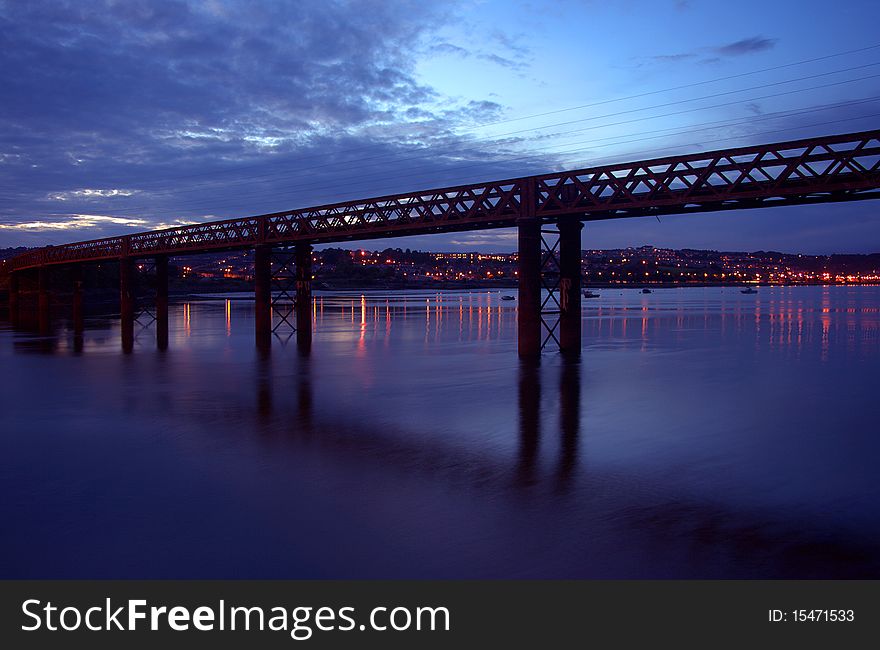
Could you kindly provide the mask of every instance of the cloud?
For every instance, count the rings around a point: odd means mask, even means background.
[[[525,37],[521,35],[517,38],[495,29],[490,40],[508,55],[507,56],[500,54],[496,51],[489,51],[479,48],[468,48],[445,41],[434,42],[428,49],[430,53],[445,56],[455,56],[466,59],[479,59],[518,72],[528,69],[531,58],[531,50],[521,42]]]
[[[446,42],[440,42],[433,45],[429,48],[431,52],[444,55],[457,55],[465,57],[471,56],[471,52],[466,48]]]
[[[150,228],[157,229],[164,229],[177,227],[196,224],[200,222],[199,221],[188,219],[175,219],[164,223],[164,221],[152,224]]]
[[[754,36],[718,47],[713,48],[713,51],[722,56],[739,56],[772,49],[775,45],[778,39],[765,38],[761,36]]]
[[[481,232],[465,233],[449,240],[450,244],[457,246],[490,248],[499,247],[510,249],[515,249],[518,236],[516,229],[503,229],[491,232]]]
[[[661,63],[676,63],[688,61],[699,58],[702,64],[714,64],[719,62],[724,58],[735,57],[771,49],[778,43],[778,39],[759,36],[753,36],[738,41],[719,46],[702,47],[692,51],[679,53],[654,55],[649,59]]]
[[[84,229],[108,234],[128,230],[130,223],[56,216],[59,201],[71,215],[115,215],[151,227],[195,219],[208,212],[221,218],[270,212],[346,199],[523,173],[523,164],[503,162],[508,151],[461,134],[462,128],[499,119],[504,107],[486,97],[448,98],[421,81],[416,73],[416,53],[441,54],[471,57],[516,70],[527,50],[512,36],[492,34],[497,52],[472,52],[451,43],[435,42],[437,29],[453,20],[457,3],[423,3],[413,0],[364,4],[353,0],[256,3],[245,0],[163,1],[46,0],[0,3],[0,159],[6,188],[0,210],[4,245],[9,245],[15,233]],[[542,170],[553,165],[548,157],[535,164]]]
[[[497,44],[508,51],[511,55],[515,55],[521,59],[526,59],[531,57],[532,51],[528,44],[528,38],[526,34],[521,33],[513,35],[499,30],[494,30],[491,35],[491,39]]]
[[[519,71],[523,70],[529,66],[526,63],[505,57],[492,53],[486,54],[478,54],[478,58],[488,61],[495,64],[512,70]]]
[[[651,58],[661,62],[673,62],[673,63],[695,58],[698,56],[694,53],[678,53],[680,54],[662,55],[656,55]]]
[[[112,224],[130,227],[144,228],[149,222],[142,218],[125,218],[113,216],[84,214],[73,214],[71,215],[55,215],[63,218],[52,220],[23,221],[7,223],[0,223],[0,230],[26,231],[31,232],[88,229]]]
[[[120,189],[94,189],[87,188],[83,189],[50,193],[47,197],[52,200],[63,201],[79,198],[94,199],[116,197],[125,197],[132,196],[138,193],[138,190]]]

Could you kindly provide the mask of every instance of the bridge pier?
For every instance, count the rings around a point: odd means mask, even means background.
[[[75,340],[75,347],[80,347],[76,345],[77,339],[81,343],[84,331],[84,303],[83,270],[81,265],[77,264],[71,267],[70,272],[72,287],[71,319]]]
[[[72,286],[72,294],[71,315],[74,338],[74,351],[78,353],[83,351],[84,343],[84,294],[83,271],[82,265],[76,264],[70,268],[70,275]]]
[[[541,224],[539,219],[532,217],[518,220],[518,301],[517,316],[518,338],[518,351],[520,359],[534,359],[540,357],[541,347]]]
[[[120,316],[122,348],[125,353],[133,351],[134,335],[135,304],[134,269],[134,260],[130,257],[122,257],[119,261],[120,301]]]
[[[155,306],[156,326],[156,336],[157,348],[165,351],[168,347],[169,332],[168,325],[168,256],[165,255],[155,256],[154,261],[156,288]]]
[[[272,326],[271,303],[271,280],[272,276],[271,263],[271,245],[261,245],[254,248],[254,282],[255,304],[255,338],[258,349],[267,349],[271,343]]]
[[[312,246],[305,242],[296,243],[295,252],[296,292],[295,300],[297,348],[303,353],[307,353],[311,350],[312,334],[312,300],[311,296],[312,262]]]
[[[51,329],[50,308],[50,283],[49,270],[45,265],[38,268],[38,324],[39,334],[43,336],[48,335]]]
[[[583,226],[580,220],[560,218],[558,222],[559,238],[560,297],[559,336],[560,352],[567,357],[576,357],[580,355],[581,342],[581,232]]]
[[[9,320],[13,327],[18,327],[19,323],[20,289],[20,279],[18,273],[13,272],[9,274],[8,297]]]

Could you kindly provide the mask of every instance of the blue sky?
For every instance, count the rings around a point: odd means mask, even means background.
[[[865,1],[829,2],[592,1],[300,2],[82,0],[43,2],[0,1],[0,246],[55,244],[177,224],[277,211],[347,199],[677,153],[875,128],[880,124],[880,3]],[[592,223],[583,230],[585,248],[653,245],[738,250],[772,249],[807,253],[880,251],[880,204],[860,203],[820,206]],[[392,245],[434,249],[514,250],[514,232],[491,231],[394,240]]]

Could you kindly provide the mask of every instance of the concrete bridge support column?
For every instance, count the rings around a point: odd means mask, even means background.
[[[581,345],[581,231],[583,226],[580,221],[574,220],[560,219],[558,223],[560,259],[560,314],[559,318],[560,342],[560,352],[567,357],[576,357],[580,355]]]
[[[271,247],[267,245],[255,246],[254,275],[255,307],[255,337],[257,346],[262,349],[268,348],[271,342],[272,326],[271,303]]]
[[[134,336],[135,304],[136,294],[135,296],[134,260],[129,257],[122,257],[119,261],[120,299],[120,314],[122,347],[124,352],[131,352],[133,348]]]
[[[38,269],[38,326],[40,335],[48,335],[51,329],[50,316],[50,286],[49,269],[43,266]]]
[[[19,325],[20,286],[20,278],[18,273],[12,272],[9,277],[8,296],[9,319],[14,328]]]
[[[312,247],[308,242],[296,243],[295,252],[296,284],[295,306],[296,312],[296,324],[297,346],[300,351],[307,353],[311,350],[312,334],[312,301],[311,292],[312,266]]]
[[[541,221],[533,217],[517,220],[519,257],[518,276],[518,351],[520,359],[535,359],[540,357],[541,347]]]
[[[156,285],[156,300],[155,304],[157,348],[160,350],[166,350],[168,346],[169,331],[168,326],[168,257],[164,255],[155,257],[154,261]]]

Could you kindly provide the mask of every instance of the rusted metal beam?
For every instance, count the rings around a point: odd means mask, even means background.
[[[71,318],[74,337],[73,343],[75,352],[82,352],[84,345],[84,276],[82,264],[76,264],[71,266],[69,273],[72,287],[71,310]]]
[[[129,257],[120,257],[119,262],[120,302],[120,320],[122,348],[125,353],[133,351],[134,335],[135,309],[136,293],[134,273],[134,259]]]
[[[261,245],[254,248],[255,257],[254,262],[255,317],[255,337],[258,348],[267,349],[271,343],[272,327],[271,304],[271,279],[272,275],[271,262],[271,246]]]
[[[518,297],[517,314],[518,336],[518,353],[521,359],[528,360],[540,357],[542,339],[541,310],[542,306],[541,291],[541,221],[536,218],[533,196],[534,183],[526,180],[523,195],[521,218],[517,221],[518,235]]]
[[[559,287],[560,301],[559,328],[559,349],[565,355],[571,357],[580,356],[581,344],[581,236],[582,224],[579,220],[561,218],[558,223],[559,235],[559,257],[560,279]]]
[[[41,266],[38,270],[38,325],[39,333],[44,336],[49,334],[51,329],[50,302],[51,302],[50,289],[50,279],[49,268],[45,266]]]
[[[312,334],[312,304],[311,291],[312,269],[312,248],[310,244],[303,242],[296,244],[295,253],[296,292],[295,300],[297,348],[302,353],[307,353],[311,350]]]
[[[8,298],[9,320],[13,327],[18,327],[19,323],[20,297],[20,273],[10,273],[9,277],[8,292]]]
[[[155,307],[157,348],[160,350],[166,350],[168,346],[169,336],[168,313],[169,292],[168,255],[158,255],[154,261],[156,288]]]
[[[75,337],[82,337],[84,330],[84,286],[82,265],[73,265],[70,270],[70,278],[72,286],[71,314],[73,330]]]

